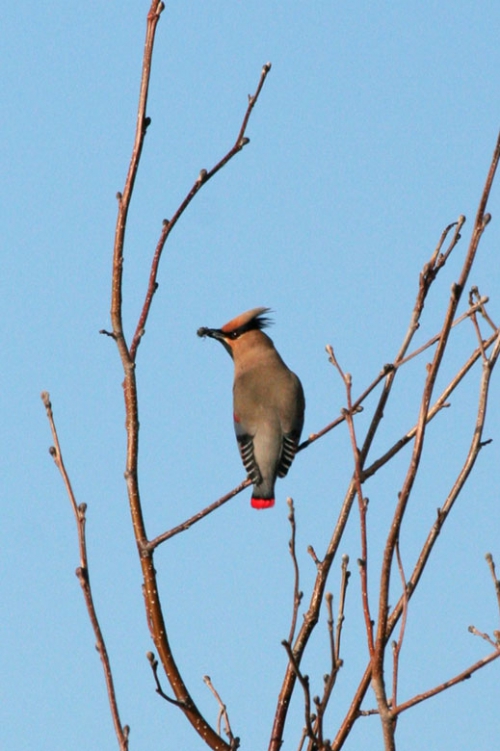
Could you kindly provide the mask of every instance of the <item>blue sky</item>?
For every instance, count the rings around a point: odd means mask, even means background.
[[[210,168],[232,145],[264,62],[274,65],[248,127],[249,145],[201,191],[171,235],[162,262],[157,293],[137,362],[141,412],[141,485],[147,529],[151,537],[176,524],[244,479],[231,426],[231,363],[221,346],[195,337],[198,326],[219,326],[247,308],[268,304],[274,311],[273,339],[288,364],[300,375],[307,397],[305,436],[335,418],[345,403],[343,388],[323,349],[330,342],[359,394],[396,352],[408,325],[420,273],[446,224],[467,215],[462,241],[427,303],[419,344],[436,332],[464,254],[500,124],[500,8],[496,2],[221,2],[168,2],[158,28],[148,113],[151,118],[127,231],[124,318],[129,335],[138,317],[160,224],[173,213],[202,168]],[[0,214],[2,223],[0,321],[3,347],[1,485],[2,580],[0,746],[11,751],[116,748],[99,661],[74,570],[78,562],[75,525],[62,483],[47,452],[51,438],[39,392],[50,390],[65,458],[79,502],[88,503],[88,541],[93,588],[114,671],[122,719],[131,726],[131,748],[204,748],[178,711],[157,698],[144,652],[151,648],[142,606],[140,577],[123,482],[125,438],[120,366],[113,342],[97,332],[109,326],[110,275],[117,192],[123,186],[132,144],[148,2],[27,3],[5,6],[1,26]],[[157,552],[156,563],[173,650],[195,700],[214,724],[218,710],[201,678],[208,673],[228,706],[233,728],[245,748],[266,748],[286,656],[280,642],[287,635],[293,594],[285,497],[295,497],[302,585],[307,597],[315,573],[305,548],[312,543],[321,557],[353,468],[347,434],[342,427],[298,456],[289,476],[277,486],[277,506],[269,513],[251,511],[248,491]],[[400,695],[403,700],[448,679],[487,653],[488,646],[466,632],[470,623],[490,634],[498,625],[498,610],[483,554],[490,550],[500,564],[498,383],[493,384],[486,435],[495,441],[484,450],[444,531],[410,612],[401,668]],[[494,663],[465,683],[402,716],[398,726],[398,750],[445,749],[492,749],[500,736],[498,664]],[[410,505],[402,552],[409,568],[465,455],[473,428],[479,370],[474,372],[429,431],[427,456]],[[353,561],[345,622],[345,663],[328,716],[331,736],[366,663],[358,579],[359,531],[354,517],[341,546]],[[469,282],[491,297],[490,314],[500,320],[499,185],[494,186],[489,207],[492,217]],[[374,585],[379,551],[409,454],[367,485]],[[420,359],[400,381],[375,450],[382,450],[414,424],[426,359]],[[324,616],[303,665],[319,691],[328,660]],[[360,719],[346,748],[382,748],[377,718]],[[456,335],[441,386],[476,344],[472,327],[466,324]],[[296,749],[303,722],[302,697],[297,694],[283,748]],[[329,586],[337,596],[340,561]]]

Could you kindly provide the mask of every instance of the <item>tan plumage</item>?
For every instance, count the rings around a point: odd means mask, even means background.
[[[235,431],[242,459],[248,475],[254,484],[251,503],[254,508],[267,508],[274,505],[274,485],[277,476],[283,477],[287,474],[295,455],[299,442],[304,420],[305,401],[302,387],[298,378],[285,364],[270,339],[261,329],[270,324],[265,315],[270,309],[261,307],[248,311],[238,316],[219,329],[199,328],[198,336],[208,336],[219,340],[234,360],[233,410]]]

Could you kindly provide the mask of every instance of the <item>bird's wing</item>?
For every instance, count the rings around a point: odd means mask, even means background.
[[[300,434],[296,431],[283,435],[282,444],[282,450],[277,470],[277,475],[281,478],[285,477],[294,459],[299,444]]]
[[[254,455],[254,445],[253,436],[243,431],[240,421],[235,418],[234,423],[235,431],[239,449],[243,464],[252,483],[258,484],[262,481],[262,477]]]

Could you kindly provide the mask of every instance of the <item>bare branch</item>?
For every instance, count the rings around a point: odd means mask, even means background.
[[[233,498],[252,483],[248,478],[235,488],[205,508],[177,526],[163,533],[145,544],[144,549],[150,552],[154,551],[157,546],[181,532],[185,531],[202,519]]]
[[[143,590],[148,625],[160,659],[179,706],[198,733],[213,751],[230,751],[229,745],[218,735],[204,718],[192,699],[174,659],[170,645],[161,605],[153,558],[153,550],[149,549],[140,496],[138,477],[139,413],[135,365],[135,354],[128,349],[123,330],[122,291],[125,230],[129,208],[147,126],[146,109],[156,28],[164,3],[153,0],[148,14],[137,119],[136,135],[128,172],[123,191],[118,196],[118,209],[113,256],[111,299],[111,312],[112,334],[117,346],[124,373],[123,385],[126,417],[125,421],[127,440],[125,476],[135,539],[140,553],[139,557],[144,581]]]
[[[262,69],[258,85],[254,94],[249,96],[247,108],[235,142],[222,159],[218,161],[216,165],[209,170],[202,169],[189,191],[170,220],[164,220],[162,230],[154,254],[151,266],[148,288],[143,306],[130,349],[130,358],[135,361],[137,349],[144,334],[147,320],[150,311],[153,298],[158,286],[157,281],[158,268],[163,250],[168,237],[176,224],[193,199],[201,188],[238,153],[239,153],[250,140],[244,136],[253,109],[257,101],[271,67],[271,63],[266,63]]]
[[[408,589],[400,551],[399,540],[397,540],[395,549],[397,562],[401,581],[403,596],[403,605],[400,634],[397,641],[393,641],[393,688],[391,705],[396,707],[397,701],[398,677],[399,665],[399,659],[404,638],[407,617],[408,605]]]
[[[282,644],[287,652],[290,663],[304,691],[305,709],[305,724],[307,731],[307,736],[315,740],[315,736],[311,722],[311,701],[309,684],[309,680],[308,676],[301,673],[300,668],[292,647],[286,640],[282,640]]]
[[[118,215],[116,224],[114,245],[111,304],[112,337],[115,338],[124,367],[129,366],[131,362],[130,354],[127,348],[124,336],[122,320],[122,298],[123,256],[125,233],[129,207],[141,156],[147,125],[146,112],[155,35],[158,22],[161,14],[164,9],[164,3],[158,0],[153,0],[147,17],[146,37],[144,51],[135,136],[132,153],[123,191],[118,194]]]
[[[487,657],[483,658],[453,678],[439,685],[434,688],[420,694],[392,709],[393,715],[398,715],[410,708],[422,702],[465,680],[469,679],[476,671],[484,667],[491,662],[500,657],[500,650],[498,647],[494,652],[490,653]]]
[[[324,686],[322,699],[315,698],[316,710],[316,716],[313,729],[318,741],[318,747],[322,749],[328,747],[328,743],[324,741],[323,725],[325,713],[334,688],[337,676],[342,664],[340,657],[340,644],[342,628],[344,620],[345,597],[350,573],[347,569],[349,560],[348,555],[342,556],[341,577],[336,633],[334,635],[333,604],[333,597],[331,593],[326,593],[325,598],[327,613],[327,624],[330,648],[331,664],[329,673],[324,675]],[[310,740],[309,749],[314,748],[315,740]]]
[[[471,625],[468,627],[468,631],[474,635],[479,637],[488,642],[489,645],[497,649],[500,649],[500,643],[497,641],[495,641],[487,634],[478,630],[475,626]]]
[[[403,612],[406,599],[410,599],[416,588],[437,539],[440,531],[477,459],[482,443],[482,431],[486,410],[486,402],[491,374],[500,353],[500,336],[498,332],[494,348],[487,365],[483,365],[483,373],[480,388],[480,395],[478,407],[478,415],[471,445],[463,466],[444,504],[438,511],[437,517],[422,548],[421,552],[407,585],[407,590],[397,603],[388,619],[387,626],[387,641]],[[358,687],[348,712],[332,744],[334,751],[341,748],[355,721],[360,714],[360,708],[369,686],[372,676],[372,667],[368,665]]]
[[[485,556],[491,575],[495,588],[495,589],[499,611],[500,614],[500,580],[497,578],[495,564],[491,553],[487,553]]]
[[[348,569],[349,559],[349,555],[345,554],[342,556],[341,571],[341,582],[339,598],[339,607],[337,617],[337,621],[335,641],[334,665],[339,665],[341,660],[340,656],[341,638],[343,625],[345,617],[345,601],[348,583],[350,577],[350,573]]]
[[[152,652],[148,652],[146,655],[152,669],[153,675],[156,685],[156,692],[165,700],[169,703],[174,705],[182,709],[187,709],[186,705],[169,696],[163,691],[160,680],[158,674],[158,668],[159,664]]]
[[[360,519],[361,545],[361,557],[359,564],[363,608],[369,653],[372,655],[374,646],[373,637],[373,625],[370,610],[368,594],[368,555],[367,524],[366,520],[368,501],[363,495],[362,488],[362,473],[359,448],[357,444],[353,416],[352,389],[352,380],[350,374],[344,373],[334,354],[333,348],[329,344],[325,349],[329,355],[329,360],[337,370],[345,386],[347,402],[347,409],[343,411],[348,427],[354,461],[354,470],[353,479],[358,500]]]
[[[291,527],[291,537],[289,543],[289,550],[292,560],[294,572],[293,604],[292,615],[290,630],[288,639],[288,643],[292,644],[295,632],[299,608],[303,595],[299,588],[300,579],[298,563],[296,553],[296,529],[294,504],[292,498],[288,498],[287,503],[289,507],[289,513],[288,517]]]
[[[120,751],[128,751],[129,726],[121,724],[110,662],[105,642],[98,619],[91,588],[87,553],[85,527],[86,519],[86,504],[77,504],[69,476],[65,467],[55,422],[49,394],[45,391],[40,394],[46,410],[54,444],[50,449],[50,453],[62,478],[72,507],[76,522],[79,548],[80,566],[76,569],[76,574],[83,592],[84,598],[96,641],[96,648],[100,656],[104,673],[110,709]]]
[[[382,381],[390,374],[394,374],[400,367],[416,357],[430,347],[438,342],[441,335],[440,331],[425,343],[409,354],[402,357],[395,362],[384,365],[381,371],[367,388],[353,403],[353,411],[360,411],[361,406],[366,399],[378,385]],[[344,422],[346,418],[344,414],[341,415],[318,431],[309,435],[307,439],[301,443],[297,450],[300,451],[304,449]],[[487,315],[484,306],[488,301],[489,297],[482,297],[475,304],[453,322],[452,329],[468,318],[476,311],[480,311],[483,316],[487,318],[493,328],[496,330],[495,326]],[[364,479],[366,479],[366,469],[363,472]],[[495,337],[491,337],[488,341],[492,341]]]
[[[229,738],[231,751],[235,751],[239,748],[240,742],[239,738],[235,738],[232,732],[226,706],[223,702],[219,694],[213,685],[209,676],[205,675],[203,679],[206,684],[218,702],[219,708],[219,716],[217,729],[220,736],[221,733],[220,722],[224,720],[224,730],[228,738]]]

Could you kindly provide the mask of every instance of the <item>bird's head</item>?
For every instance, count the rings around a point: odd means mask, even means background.
[[[258,307],[245,312],[236,317],[224,325],[219,329],[213,329],[205,327],[199,328],[197,332],[198,336],[203,337],[211,337],[221,342],[232,358],[234,358],[235,350],[240,346],[246,335],[250,332],[260,331],[270,325],[272,321],[265,314],[269,312],[271,308],[263,307]]]

